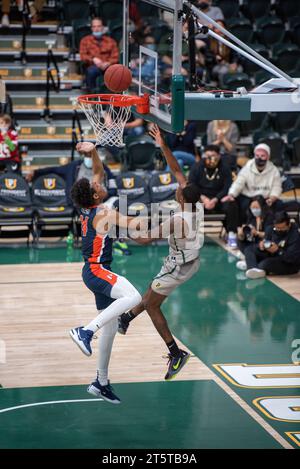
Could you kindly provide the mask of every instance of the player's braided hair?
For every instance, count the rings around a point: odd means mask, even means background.
[[[88,208],[94,205],[94,197],[93,199],[94,190],[91,186],[89,180],[86,178],[82,178],[75,182],[71,189],[71,197],[73,201],[74,205],[80,208]]]
[[[186,203],[191,203],[194,207],[200,198],[200,191],[197,185],[193,183],[188,183],[182,190],[182,194]]]

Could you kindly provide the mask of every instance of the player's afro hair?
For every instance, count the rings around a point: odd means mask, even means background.
[[[71,192],[71,197],[73,202],[76,207],[83,208],[88,208],[94,205],[94,197],[93,199],[94,190],[91,186],[89,180],[86,178],[82,178],[77,181],[76,181],[72,187]]]
[[[194,205],[199,201],[200,197],[200,191],[197,185],[193,183],[188,183],[182,190],[182,194],[186,203],[190,203]]]

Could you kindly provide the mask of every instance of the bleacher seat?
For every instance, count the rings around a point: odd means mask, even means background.
[[[85,19],[89,21],[91,15],[90,4],[88,0],[67,0],[62,2],[62,13],[64,24],[71,25],[74,20]]]
[[[295,0],[276,0],[275,8],[277,15],[285,21],[290,18],[295,17],[300,15],[300,5],[299,1]]]
[[[285,28],[284,24],[280,18],[273,16],[267,16],[257,20],[256,24],[257,28],[257,33],[259,38],[261,42],[267,46],[272,46],[275,44],[284,42],[286,34]]]
[[[261,131],[268,128],[270,130],[270,126],[269,117],[268,113],[251,113],[251,120],[247,121],[241,121],[240,124],[241,136],[246,136],[251,135],[255,132],[257,131]]]
[[[294,44],[278,44],[273,46],[273,61],[276,66],[287,73],[289,73],[298,68],[300,61],[300,50],[298,46]]]
[[[248,19],[244,17],[239,17],[237,18],[233,18],[229,20],[227,24],[228,30],[242,41],[248,44],[252,42],[254,35],[253,26],[249,19]]]
[[[274,77],[273,75],[265,70],[260,70],[256,72],[254,77],[255,85],[256,86],[258,86],[265,82]]]
[[[214,5],[220,7],[224,15],[225,19],[234,17],[238,16],[239,12],[240,6],[239,0],[214,0]]]
[[[75,209],[68,204],[66,192],[66,185],[64,179],[52,173],[39,177],[33,182],[32,189],[32,197],[34,209],[34,234],[35,242],[38,242],[40,237],[43,235],[50,236],[65,236],[70,231],[74,232],[74,221],[73,217]]]
[[[116,181],[117,189],[119,200],[119,209],[121,213],[131,215],[129,216],[134,216],[140,213],[144,214],[148,213],[150,202],[150,195],[148,185],[145,179],[139,175],[133,172],[124,172],[117,176]],[[123,207],[121,198],[126,195],[127,199],[127,203],[126,207]],[[124,212],[127,210],[127,213]]]
[[[300,16],[292,18],[289,21],[289,28],[292,40],[292,41],[300,47]]]
[[[253,85],[248,75],[244,73],[226,73],[223,78],[224,86],[230,90],[235,91],[238,89],[236,88],[244,87],[248,90],[252,89]]]
[[[149,170],[154,170],[154,165],[155,157],[157,153],[157,149],[154,142],[152,138],[147,135],[142,135],[138,137],[131,137],[126,139],[126,149],[123,155],[124,159],[124,169],[131,171],[134,171],[138,169]]]
[[[249,75],[251,75],[261,70],[261,67],[257,65],[253,62],[247,59],[242,59],[242,64],[244,72],[248,74]],[[269,60],[270,58],[270,54],[269,50],[265,45],[256,43],[249,44],[250,47],[265,58]]]
[[[0,238],[13,237],[17,237],[27,235],[28,239],[30,234],[32,231],[32,219],[33,213],[30,189],[25,179],[21,176],[15,173],[10,173],[8,172],[0,175]],[[2,229],[6,227],[22,227],[22,229],[14,230],[14,231]]]
[[[175,177],[168,171],[162,171],[156,173],[152,175],[149,181],[149,186],[151,201],[153,203],[158,204],[159,210],[163,217],[170,214],[177,208],[178,204],[175,200],[175,195],[178,184]]]
[[[300,118],[298,114],[294,112],[280,112],[276,113],[272,113],[271,117],[273,122],[273,126],[276,131],[281,134],[283,134],[291,131],[296,129],[300,129]]]
[[[270,0],[244,0],[243,3],[242,10],[244,14],[252,20],[255,20],[262,17],[270,15],[270,12],[271,4]]]
[[[72,20],[71,44],[71,51],[76,54],[79,50],[80,43],[81,39],[86,36],[90,34],[91,34],[91,26],[90,22],[83,18],[83,19]]]
[[[298,166],[300,163],[300,130],[298,129],[296,130],[290,131],[287,136],[287,139],[290,156],[291,161],[293,165]]]
[[[96,11],[98,16],[102,18],[105,22],[112,20],[118,19],[122,20],[123,16],[123,1],[121,0],[98,0],[96,7]]]

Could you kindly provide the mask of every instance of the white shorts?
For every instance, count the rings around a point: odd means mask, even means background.
[[[173,290],[188,280],[198,271],[200,264],[200,259],[198,258],[192,261],[182,265],[179,265],[173,260],[168,256],[165,260],[163,265],[159,273],[153,280],[151,286],[152,290],[164,296],[168,296]]]

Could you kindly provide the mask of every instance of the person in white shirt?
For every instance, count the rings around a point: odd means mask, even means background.
[[[268,145],[261,143],[254,148],[254,158],[248,161],[248,163],[244,166],[231,186],[229,190],[228,195],[223,198],[222,202],[238,200],[240,210],[240,223],[245,222],[246,213],[252,198],[258,195],[262,195],[265,199],[267,204],[275,211],[283,210],[283,202],[279,200],[282,192],[282,186],[280,174],[278,169],[270,160],[271,150]]]

